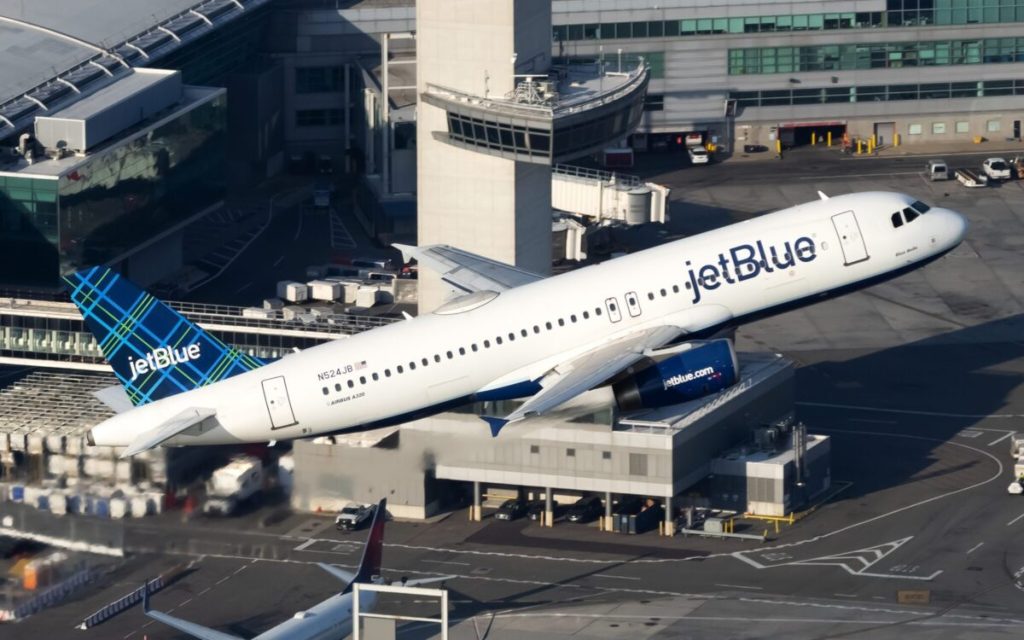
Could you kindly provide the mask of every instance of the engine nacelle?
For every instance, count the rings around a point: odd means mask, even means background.
[[[739,369],[736,355],[730,340],[720,339],[701,344],[657,360],[647,359],[636,364],[626,371],[623,377],[613,383],[612,387],[619,410],[626,411],[655,408],[690,401],[725,389],[737,382]]]

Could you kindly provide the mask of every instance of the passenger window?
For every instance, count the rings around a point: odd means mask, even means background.
[[[398,365],[396,369],[398,374],[402,374],[404,371],[404,370],[402,365]]]
[[[903,222],[902,218],[899,212],[895,212],[897,213],[892,214],[891,219],[892,224],[894,228],[898,228],[898,227],[902,226]]]
[[[560,318],[559,318],[557,322],[560,327],[564,327],[565,325],[564,319]]]
[[[618,309],[616,303],[612,302],[608,305],[609,307],[610,312],[614,312]]]
[[[913,209],[908,207],[903,210],[903,213],[905,217],[907,222],[909,223],[916,219],[919,214]]]
[[[385,369],[384,372],[385,377],[391,377],[391,370],[389,369]]]
[[[648,295],[648,299],[652,301],[655,299],[655,296],[653,292],[649,292]]]
[[[350,380],[347,381],[347,385],[349,389],[354,388],[354,381],[350,379]]]
[[[448,359],[452,359],[453,357],[453,353],[452,351],[448,351],[447,350],[446,355]]]
[[[488,340],[484,340],[483,343],[484,348],[490,348],[490,341]]]
[[[438,363],[441,361],[441,357],[439,354],[435,354],[434,356],[434,360],[437,364]]]
[[[364,376],[360,376],[359,381],[361,385],[367,384],[366,383],[366,377]]]
[[[595,308],[595,313],[597,316],[601,316],[602,315],[602,311],[600,307],[596,307],[598,308]]]
[[[672,287],[673,293],[679,293],[680,291],[680,290],[678,285],[673,285]]]
[[[549,321],[545,323],[547,330],[551,330],[553,327],[552,328],[552,323]]]
[[[574,313],[570,316],[570,320],[572,323],[576,323],[577,321],[577,317]]]
[[[521,332],[521,336],[524,337],[524,338],[528,336],[528,332],[526,329],[522,329]]]
[[[585,311],[582,313],[584,320],[589,319],[589,311]]]
[[[340,383],[336,383],[335,385],[335,389],[338,393],[339,392],[342,390],[342,386]]]
[[[534,325],[533,330],[535,334],[539,334],[540,332],[540,328],[538,325]]]
[[[466,356],[466,351],[464,347],[460,347],[458,350],[459,354],[464,356],[465,354]]]
[[[660,295],[663,297],[667,296],[667,292],[666,289],[662,288],[660,291]]]
[[[476,343],[472,343],[474,344],[471,344],[471,349],[473,352],[477,352],[478,351],[478,347]]]
[[[422,366],[426,367],[429,363],[428,359],[425,357],[421,359]]]
[[[685,288],[688,289],[688,290],[692,288],[691,282],[690,281],[686,281],[685,284]]]
[[[503,341],[501,336],[497,336],[495,341],[497,345],[501,345]]]
[[[371,377],[373,381],[378,381],[379,379],[379,377],[378,373],[375,372],[371,374]]]
[[[327,395],[329,394],[329,390],[328,387],[323,387],[322,389],[323,395]]]
[[[416,364],[414,361],[410,361],[408,367],[409,365],[409,370],[412,371],[416,369]]]

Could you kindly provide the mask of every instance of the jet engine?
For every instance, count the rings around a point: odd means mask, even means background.
[[[729,339],[720,339],[702,343],[690,343],[662,350],[632,366],[613,382],[612,387],[619,410],[626,411],[655,408],[690,401],[725,389],[736,383],[739,376],[739,369],[735,352]]]

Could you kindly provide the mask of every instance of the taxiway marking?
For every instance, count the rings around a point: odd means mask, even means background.
[[[1012,520],[1007,523],[1007,526],[1011,526],[1017,522],[1024,518],[1024,513],[1023,513]]]
[[[723,583],[715,583],[715,586],[719,586],[723,587],[740,589],[747,590],[764,590],[764,588],[762,587],[743,585],[738,585]]]
[[[1000,442],[1013,436],[1016,432],[1012,431],[1008,431],[1006,434],[995,440],[989,443],[988,446],[993,446]]]
[[[639,581],[642,578],[636,577],[626,576],[609,574],[599,573],[594,573],[593,577],[607,578],[612,579],[618,579]]]
[[[985,543],[983,542],[979,542],[979,543],[967,551],[966,554],[970,554],[974,551],[981,547]]]
[[[840,404],[799,401],[794,404],[805,406],[851,410],[855,410],[875,412],[936,417],[979,419],[1015,419],[1024,418],[1024,414],[966,414],[890,408],[874,407]],[[976,429],[982,431],[984,429]]]

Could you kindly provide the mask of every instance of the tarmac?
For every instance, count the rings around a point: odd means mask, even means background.
[[[433,523],[389,522],[384,560],[386,578],[450,575],[451,638],[719,638],[792,637],[1017,638],[1024,620],[1024,501],[1005,493],[1012,469],[1007,437],[1024,426],[1024,313],[1024,184],[1017,181],[971,191],[954,182],[928,182],[921,174],[924,156],[955,157],[967,167],[992,154],[988,148],[961,156],[916,147],[912,156],[845,157],[815,149],[794,152],[781,161],[731,162],[705,167],[676,166],[677,157],[652,158],[638,169],[649,179],[672,186],[670,234],[690,234],[829,194],[878,189],[897,190],[965,213],[972,225],[964,245],[929,267],[868,290],[740,328],[737,349],[780,352],[797,361],[798,416],[811,431],[832,437],[834,497],[809,516],[760,543],[684,537],[622,536],[564,522],[545,530],[528,521],[471,523],[463,510]],[[71,630],[81,618],[176,563],[191,563],[191,572],[153,598],[153,606],[230,634],[251,637],[336,592],[340,585],[314,563],[356,564],[366,532],[337,533],[326,516],[295,514],[262,528],[263,512],[238,520],[196,520],[184,524],[176,513],[125,523],[129,558],[97,585],[58,607],[2,630],[5,638],[182,638],[133,609],[90,631]],[[438,637],[436,627],[418,623],[403,629],[402,638]]]

